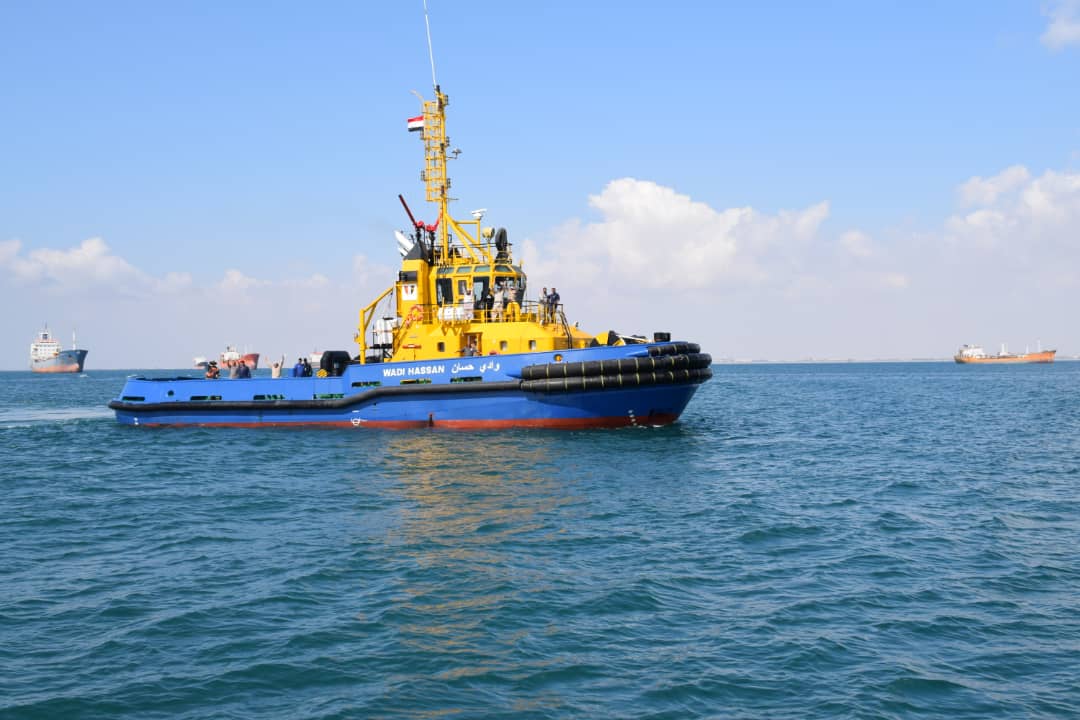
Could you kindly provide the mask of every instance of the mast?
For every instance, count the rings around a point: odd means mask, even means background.
[[[452,184],[447,171],[447,150],[451,143],[446,131],[445,109],[449,103],[448,96],[442,92],[436,76],[427,4],[425,0],[424,9],[435,99],[426,101],[421,95],[423,119],[421,137],[424,144],[424,167],[421,176],[425,184],[426,201],[438,204],[438,217],[434,225],[425,227],[428,231],[435,232],[439,257],[443,263],[453,264],[452,247],[455,236],[461,241],[461,245],[467,257],[460,258],[460,262],[493,262],[493,255],[482,241],[481,215],[474,215],[475,219],[470,221],[460,221],[450,217],[449,204],[453,199],[448,195]],[[475,231],[466,230],[462,225],[475,225]],[[456,158],[461,150],[453,150],[452,155]]]
[[[425,156],[425,165],[422,176],[425,182],[426,200],[438,204],[438,219],[436,223],[439,243],[444,258],[449,256],[450,235],[447,221],[443,222],[449,216],[448,207],[449,200],[448,189],[450,184],[446,168],[446,149],[448,142],[445,126],[445,108],[448,103],[448,99],[439,86],[434,85],[435,100],[423,100],[424,124],[422,134]]]
[[[442,258],[449,257],[449,235],[447,225],[443,220],[448,214],[448,201],[447,192],[449,184],[446,169],[446,149],[448,142],[445,129],[445,107],[449,99],[443,94],[437,81],[434,59],[427,0],[424,0],[424,15],[435,101],[422,100],[423,118],[422,139],[424,143],[425,165],[422,175],[425,183],[427,201],[437,203],[439,208],[438,217],[435,225],[438,229],[438,237]]]

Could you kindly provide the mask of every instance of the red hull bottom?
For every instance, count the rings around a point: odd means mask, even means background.
[[[220,369],[227,369],[242,363],[246,365],[253,371],[258,369],[259,354],[247,355],[237,360],[228,361],[222,360],[216,361]],[[200,363],[194,367],[205,369],[206,364]]]
[[[1016,355],[973,357],[955,356],[954,359],[957,364],[1046,364],[1054,362],[1056,350],[1034,352]]]
[[[139,422],[140,427],[226,427],[249,428],[284,427],[324,427],[398,429],[440,428],[459,430],[474,430],[520,428],[549,429],[581,429],[614,428],[633,426],[650,427],[669,425],[677,420],[678,416],[673,414],[657,414],[651,416],[646,424],[625,416],[593,418],[552,418],[493,420],[447,420],[421,421],[364,421],[357,424],[347,421],[309,422],[252,422],[194,423],[183,425],[173,422],[167,423]]]
[[[79,364],[71,364],[69,365],[56,365],[45,368],[31,368],[31,373],[42,374],[73,373],[77,373],[81,371]]]

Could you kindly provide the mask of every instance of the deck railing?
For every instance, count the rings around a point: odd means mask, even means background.
[[[501,307],[492,306],[490,309],[479,304],[470,305],[461,303],[437,305],[416,305],[405,313],[403,322],[408,322],[410,315],[413,322],[459,324],[469,322],[537,322],[541,324],[566,324],[562,303],[552,307],[537,301],[526,301],[519,303],[512,301]]]

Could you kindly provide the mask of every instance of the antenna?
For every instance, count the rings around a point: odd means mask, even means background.
[[[400,193],[398,197],[414,228],[415,229],[421,227],[424,223],[418,223],[415,219],[402,195]]]
[[[427,38],[429,49],[429,56],[432,70],[433,86],[437,88],[438,84],[436,78],[435,66],[431,39],[430,26],[428,15],[427,0],[424,0],[425,23],[427,31]]]

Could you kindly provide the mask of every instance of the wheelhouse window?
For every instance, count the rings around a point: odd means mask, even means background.
[[[453,280],[449,278],[438,278],[436,281],[436,294],[437,304],[441,306],[445,304],[453,304]]]

